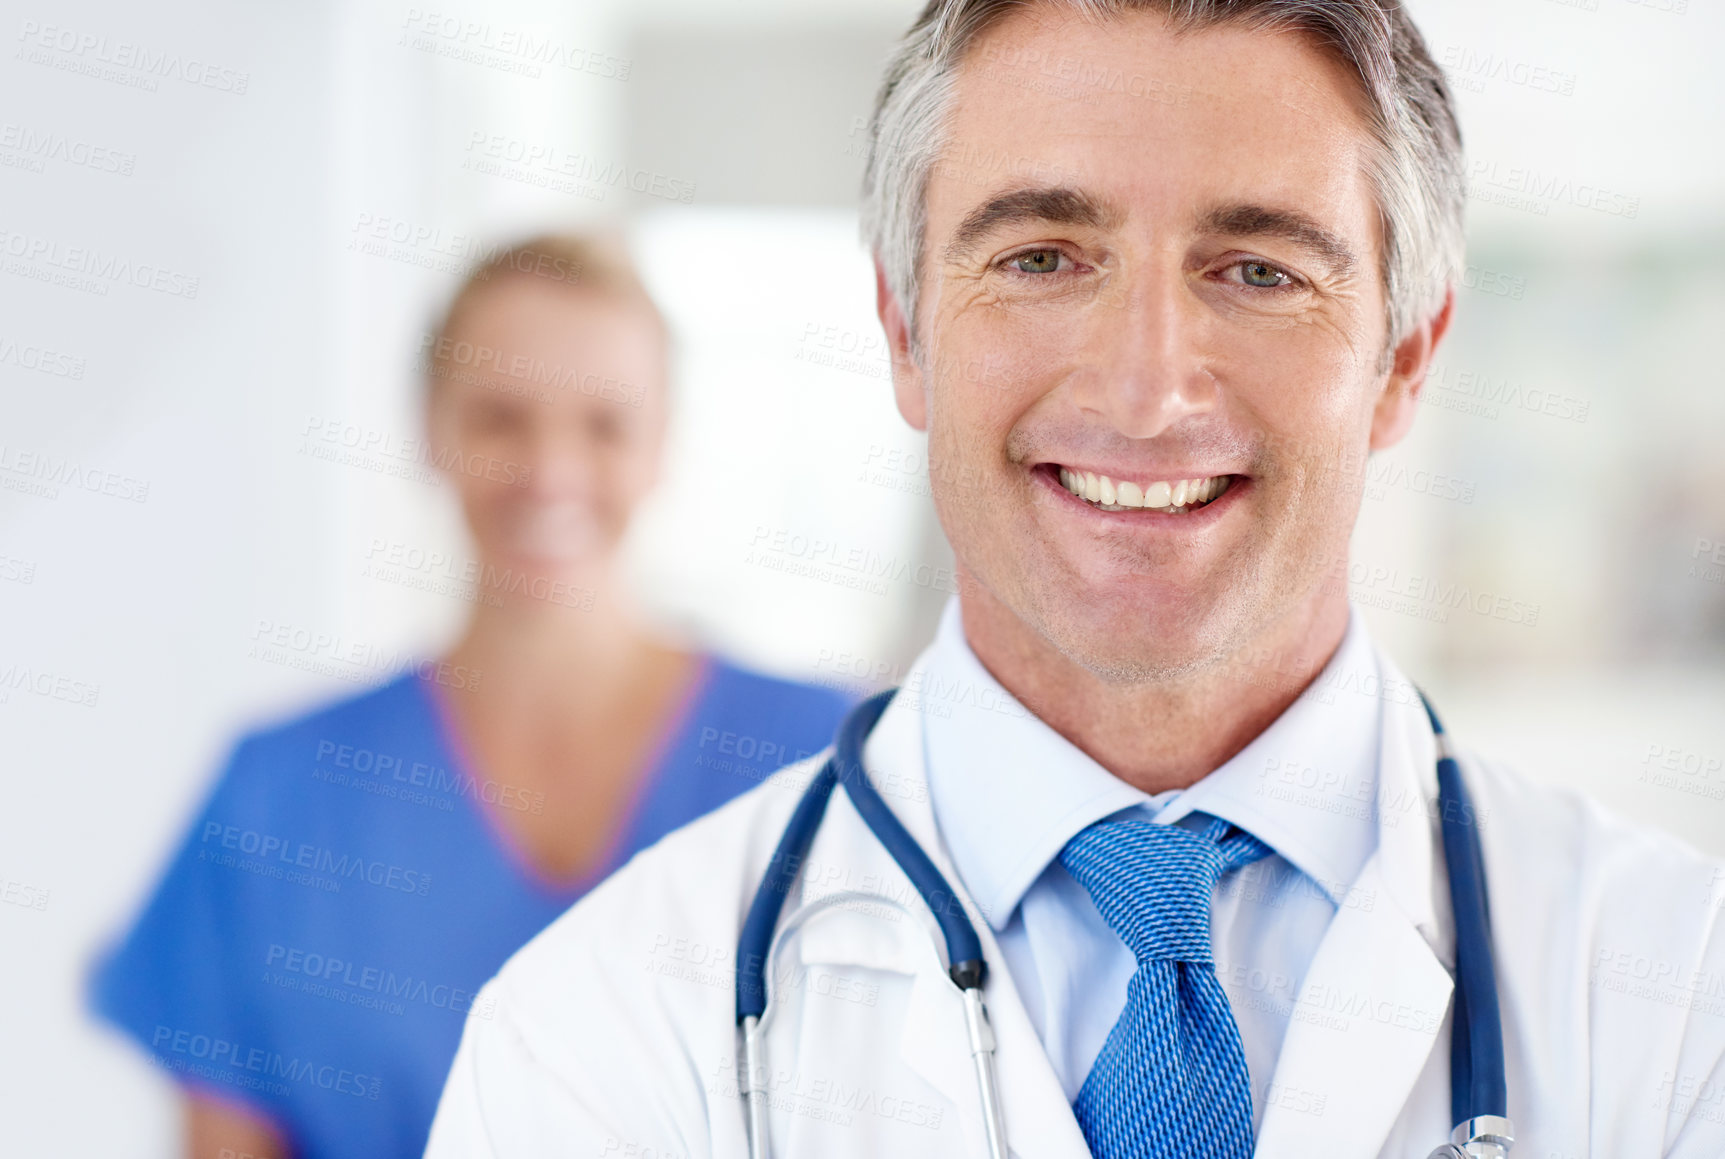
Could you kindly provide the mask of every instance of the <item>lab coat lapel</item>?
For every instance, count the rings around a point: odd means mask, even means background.
[[[1020,999],[990,927],[964,889],[937,829],[928,792],[921,716],[914,703],[900,697],[889,707],[866,746],[864,758],[876,785],[894,784],[902,791],[885,799],[956,890],[980,936],[989,968],[986,997],[997,1044],[997,1070],[1010,1150],[1027,1159],[1089,1159],[1090,1153],[1057,1078]],[[962,999],[942,970],[919,970],[900,1045],[904,1062],[949,1099],[961,1115],[978,1154],[986,1151],[975,1075],[964,1032]],[[867,830],[858,818],[856,828]]]
[[[1453,941],[1446,942],[1447,892],[1436,898],[1433,883],[1442,881],[1429,802],[1435,801],[1435,748],[1421,708],[1389,693],[1413,688],[1378,654],[1380,677],[1366,691],[1343,687],[1337,695],[1378,694],[1384,701],[1378,796],[1379,844],[1318,947],[1295,1004],[1259,1130],[1258,1156],[1321,1154],[1328,1159],[1370,1159],[1380,1153],[1442,1036],[1454,983],[1443,959],[1453,960]]]

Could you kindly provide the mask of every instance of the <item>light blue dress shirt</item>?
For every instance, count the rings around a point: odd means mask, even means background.
[[[1232,759],[1189,788],[1150,796],[1120,780],[1017,703],[978,661],[964,637],[957,599],[949,603],[915,695],[923,710],[929,787],[935,817],[958,873],[993,928],[1010,974],[1069,1099],[1075,1098],[1122,1010],[1136,960],[1057,859],[1063,846],[1085,826],[1117,814],[1135,814],[1162,823],[1200,824],[1194,813],[1224,818],[1268,844],[1273,855],[1223,878],[1216,887],[1212,931],[1217,971],[1234,1011],[1253,1088],[1254,1128],[1260,1124],[1293,1003],[1318,945],[1339,907],[1375,904],[1350,888],[1377,845],[1376,792],[1381,707],[1375,698],[1326,692],[1326,676],[1377,672],[1376,653],[1356,612],[1323,674],[1288,710]]]

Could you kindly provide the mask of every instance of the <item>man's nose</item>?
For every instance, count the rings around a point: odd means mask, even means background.
[[[1100,413],[1125,437],[1139,439],[1155,438],[1184,418],[1212,410],[1219,402],[1219,385],[1209,369],[1203,339],[1204,320],[1202,306],[1176,270],[1142,277],[1103,289],[1095,304],[1089,343],[1091,356],[1078,384],[1076,399],[1080,407]]]

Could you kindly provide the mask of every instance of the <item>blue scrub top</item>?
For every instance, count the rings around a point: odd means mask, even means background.
[[[602,870],[580,883],[552,883],[536,874],[500,831],[491,810],[543,808],[537,797],[471,771],[453,748],[432,687],[415,674],[280,727],[243,738],[136,927],[96,970],[91,995],[99,1012],[137,1038],[163,1068],[188,1087],[260,1110],[285,1128],[299,1157],[420,1156],[466,1016],[488,1017],[474,995],[511,954],[635,852],[829,742],[848,700],[832,690],[787,683],[710,660],[640,787]]]

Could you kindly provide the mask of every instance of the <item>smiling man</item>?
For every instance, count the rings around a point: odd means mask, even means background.
[[[1331,577],[1346,557],[1370,456],[1407,434],[1433,350],[1448,328],[1462,239],[1461,146],[1445,84],[1404,10],[1384,0],[933,0],[893,56],[874,119],[864,210],[900,413],[928,437],[934,502],[957,559],[962,591],[898,697],[855,723],[861,758],[796,768],[643,854],[517,956],[486,991],[495,1016],[470,1022],[433,1131],[431,1155],[836,1155],[1420,1157],[1450,1139],[1461,1156],[1559,1156],[1725,1155],[1725,951],[1716,922],[1725,871],[1693,852],[1469,755],[1455,762],[1413,685],[1373,643]]]

